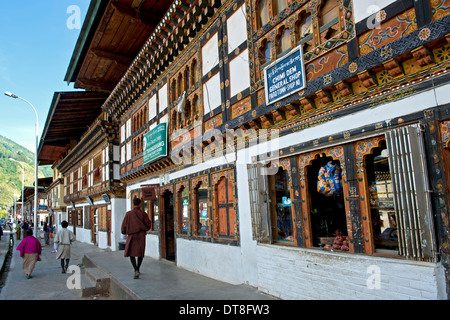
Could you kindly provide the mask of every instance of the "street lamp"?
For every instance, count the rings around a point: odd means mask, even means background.
[[[12,182],[10,183],[14,184],[15,188],[14,199],[14,216],[18,215],[17,214],[16,207],[16,201],[17,189],[17,185],[12,181],[5,181],[8,182]],[[15,221],[15,218],[14,219]]]
[[[5,92],[5,95],[12,98],[17,99],[19,99],[27,103],[33,110],[35,114],[36,119],[35,126],[35,136],[36,140],[35,147],[35,180],[34,201],[34,235],[37,236],[37,216],[38,210],[37,212],[38,192],[38,163],[37,158],[38,158],[37,154],[38,150],[38,115],[35,108],[34,107],[30,102],[16,95],[9,92]],[[22,201],[23,203],[23,198]]]
[[[11,161],[17,162],[20,166],[21,165],[23,171],[22,178],[22,220],[23,218],[24,214],[23,210],[24,210],[23,206],[24,208],[24,174],[25,170],[23,164],[16,160],[12,158],[9,158],[10,162]]]

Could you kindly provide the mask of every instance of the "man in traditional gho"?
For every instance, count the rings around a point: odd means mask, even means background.
[[[68,223],[67,221],[62,221],[61,225],[62,229],[57,233],[53,241],[58,244],[58,249],[56,257],[57,260],[61,260],[62,273],[66,273],[68,268],[69,262],[71,255],[71,244],[76,240],[75,236],[73,232],[67,229]]]
[[[121,230],[122,234],[127,235],[124,257],[130,257],[130,260],[135,272],[135,279],[139,278],[140,272],[140,267],[144,258],[146,241],[146,233],[151,227],[151,222],[146,212],[141,209],[141,200],[137,198],[133,200],[133,209],[127,212],[122,223]],[[137,256],[137,262],[135,261]]]

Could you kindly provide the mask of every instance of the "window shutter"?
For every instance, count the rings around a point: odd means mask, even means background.
[[[250,198],[250,203],[252,222],[253,240],[263,243],[270,243],[271,239],[269,211],[269,200],[267,182],[267,177],[262,172],[263,165],[260,163],[257,163],[248,165],[249,188]]]
[[[436,247],[432,214],[431,200],[428,192],[429,186],[423,140],[421,129],[419,124],[417,124],[392,130],[386,133],[386,138],[389,155],[389,163],[391,172],[398,230],[399,244],[399,253],[410,259],[425,261],[436,261]]]

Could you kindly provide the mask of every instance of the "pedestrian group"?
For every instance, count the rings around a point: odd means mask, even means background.
[[[133,206],[132,210],[127,212],[123,220],[121,227],[121,233],[126,239],[124,257],[129,257],[134,270],[134,278],[138,279],[140,275],[140,268],[145,254],[146,238],[147,231],[151,229],[151,221],[146,213],[142,208],[142,202],[138,197],[133,200]],[[42,247],[40,242],[33,234],[32,225],[26,221],[21,222],[19,220],[15,228],[17,240],[21,240],[21,235],[23,235],[23,239],[16,249],[20,252],[20,256],[23,260],[23,272],[29,280],[32,278],[32,273],[38,261],[41,261]],[[43,224],[44,239],[45,245],[49,245],[52,237],[54,241],[54,250],[50,253],[56,253],[56,259],[60,261],[62,273],[66,273],[68,268],[71,254],[71,245],[76,239],[74,233],[66,228],[69,226],[67,221],[62,221],[61,228],[53,238],[53,228],[46,223]]]
[[[42,247],[41,243],[33,234],[32,225],[25,221],[21,222],[19,220],[15,227],[17,240],[21,240],[21,235],[23,235],[23,239],[17,247],[16,250],[20,251],[20,256],[23,260],[22,270],[28,279],[32,279],[32,273],[38,261],[41,261]],[[45,245],[50,245],[50,239],[54,238],[54,250],[50,253],[56,253],[56,259],[60,260],[62,271],[62,273],[66,273],[69,264],[71,251],[71,245],[76,239],[72,231],[67,229],[68,223],[66,220],[61,223],[62,229],[53,237],[53,228],[46,223],[43,224],[44,239]]]

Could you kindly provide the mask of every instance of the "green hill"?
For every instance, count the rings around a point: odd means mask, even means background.
[[[14,194],[17,189],[18,198],[21,197],[22,183],[22,166],[14,161],[9,160],[10,157],[20,162],[24,166],[25,172],[25,186],[34,186],[34,153],[22,146],[7,138],[0,136],[0,209],[3,209],[7,206],[13,204]],[[51,166],[40,166],[38,178],[51,177],[53,174]]]

